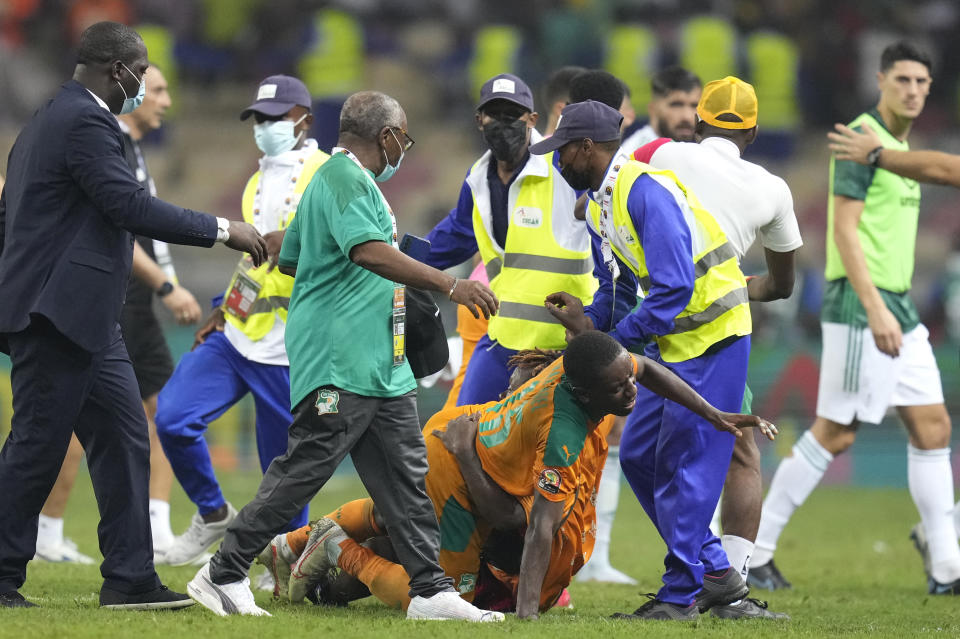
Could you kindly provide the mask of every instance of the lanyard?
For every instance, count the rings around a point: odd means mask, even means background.
[[[601,236],[601,252],[604,263],[610,271],[615,285],[620,275],[620,270],[613,252],[610,239],[616,231],[613,224],[612,213],[612,199],[618,174],[623,164],[629,160],[628,156],[619,152],[613,159],[599,190],[593,195],[600,194],[600,201],[601,213],[598,225],[598,230]]]
[[[392,318],[393,348],[393,365],[398,366],[403,364],[405,360],[405,325],[406,321],[405,300],[405,285],[394,282],[394,288]],[[379,194],[384,205],[390,216],[392,227],[392,244],[394,248],[398,248],[398,234],[396,218],[388,202],[379,187],[354,154],[346,148],[340,147],[335,147],[331,150],[332,154],[342,153],[354,162],[373,185]]]

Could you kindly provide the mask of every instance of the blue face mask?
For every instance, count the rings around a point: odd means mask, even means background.
[[[306,116],[305,113],[298,121],[294,122],[288,120],[268,121],[254,125],[254,135],[256,144],[261,151],[268,156],[275,156],[291,150],[296,146],[300,136],[294,133],[295,127],[301,123]]]
[[[390,132],[394,137],[397,142],[399,148],[401,148],[401,154],[395,166],[390,164],[385,149],[381,148],[385,158],[385,168],[374,178],[378,182],[385,182],[393,176],[400,167],[404,154],[403,147],[394,133],[390,128]]]
[[[123,91],[125,98],[120,113],[120,115],[128,114],[138,108],[141,104],[145,95],[145,80],[141,76],[138,93],[133,97],[128,97],[123,85],[117,81]],[[131,76],[136,77],[123,63],[121,63],[124,68]]]

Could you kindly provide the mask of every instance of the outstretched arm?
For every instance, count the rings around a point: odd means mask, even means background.
[[[682,379],[666,367],[646,357],[637,357],[637,381],[650,390],[686,408],[710,422],[717,430],[729,432],[737,437],[742,435],[739,428],[756,427],[768,438],[773,440],[778,431],[773,424],[757,416],[728,413],[716,409]]]
[[[948,185],[960,188],[960,156],[936,151],[901,151],[885,148],[880,153],[877,166],[902,176],[923,182]],[[867,156],[873,150],[883,145],[880,138],[868,124],[863,124],[863,131],[859,132],[842,124],[835,124],[836,132],[827,133],[831,142],[829,146],[839,160],[850,160],[864,165],[868,164]]]

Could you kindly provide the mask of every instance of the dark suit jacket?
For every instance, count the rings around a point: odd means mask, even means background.
[[[0,199],[0,335],[20,331],[29,326],[31,314],[44,315],[66,337],[91,353],[103,349],[115,338],[132,260],[133,233],[177,244],[212,246],[218,233],[214,216],[177,207],[153,197],[138,183],[123,156],[122,135],[114,115],[99,105],[83,85],[72,80],[64,84],[56,96],[39,109],[19,135],[9,155],[7,181]]]

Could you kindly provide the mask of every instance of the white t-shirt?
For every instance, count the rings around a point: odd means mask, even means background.
[[[648,123],[622,140],[620,150],[627,154],[631,154],[640,147],[660,137],[654,130],[650,124]]]
[[[666,141],[658,146],[649,155],[652,145],[641,150],[642,159],[655,168],[671,170],[685,186],[692,190],[703,206],[718,222],[741,259],[759,234],[762,245],[773,252],[787,252],[795,250],[803,244],[793,206],[792,194],[786,182],[758,165],[742,159],[736,144],[721,137],[710,137],[699,143]]]
[[[273,156],[263,156],[260,160],[260,179],[259,214],[255,217],[254,225],[262,235],[283,228],[282,224],[291,207],[295,208],[298,200],[294,192],[295,183],[291,178],[298,177],[304,166],[299,160],[307,158],[317,151],[318,145],[314,139],[307,139],[301,148]],[[264,364],[290,366],[284,343],[285,323],[276,317],[271,330],[259,341],[252,341],[240,330],[228,322],[224,328],[224,334],[241,355],[249,360]]]

